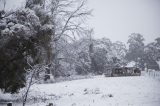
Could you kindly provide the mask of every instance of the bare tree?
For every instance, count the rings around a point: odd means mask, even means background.
[[[86,7],[86,1],[82,0],[51,0],[51,4],[47,6],[50,8],[50,13],[52,14],[53,22],[55,25],[55,35],[53,41],[55,41],[59,40],[62,36],[66,36],[70,38],[73,37],[77,36],[75,35],[80,35],[84,32],[85,32],[84,22],[87,17],[87,16],[91,15],[91,11],[93,10],[88,10]]]
[[[53,24],[54,24],[55,31],[54,35],[52,39],[52,43],[51,44],[53,49],[53,53],[51,57],[52,57],[54,65],[54,67],[52,72],[53,76],[56,70],[56,67],[59,62],[58,63],[59,59],[57,57],[61,50],[59,49],[57,49],[57,43],[58,45],[60,39],[63,37],[63,39],[68,40],[68,39],[74,41],[76,37],[81,35],[85,35],[86,31],[86,28],[84,23],[88,16],[91,15],[91,10],[88,10],[86,7],[86,1],[84,0],[51,0],[45,8],[48,9],[48,10],[51,15]],[[65,48],[60,48],[63,49]]]
[[[30,68],[26,70],[26,75],[27,73],[26,78],[26,82],[27,80],[26,85],[26,86],[24,90],[23,96],[22,100],[23,98],[23,106],[25,106],[27,100],[30,90],[31,86],[35,84],[41,80],[45,78],[44,77],[42,74],[42,76],[37,78],[37,74],[38,74],[42,73],[43,75],[44,69],[45,71],[48,67],[48,65],[43,65],[41,64],[33,66],[29,63],[28,64]]]

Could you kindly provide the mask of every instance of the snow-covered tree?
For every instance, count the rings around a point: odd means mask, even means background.
[[[129,49],[127,55],[126,53],[126,58],[130,61],[135,61],[136,63],[137,68],[138,66],[142,68],[144,68],[144,64],[143,60],[144,56],[144,39],[142,35],[138,33],[132,33],[129,37],[128,42],[127,42],[129,45]]]
[[[115,62],[117,62],[113,64],[117,64],[117,66],[125,66],[126,64],[126,59],[125,58],[127,51],[125,44],[122,42],[118,41],[114,43],[112,43],[112,55],[113,53],[112,59],[116,59]]]
[[[91,73],[92,69],[91,71],[91,61],[89,49],[90,45],[90,38],[88,37],[84,37],[82,38],[73,44],[75,51],[75,56],[76,60],[75,61],[75,66],[74,64],[75,68],[75,71],[79,74],[86,74]]]
[[[50,2],[46,7],[49,13],[51,14],[53,22],[55,26],[55,35],[52,40],[53,40],[52,45],[54,50],[53,51],[53,59],[52,57],[53,62],[53,66],[54,68],[52,70],[53,75],[57,73],[63,73],[61,69],[59,69],[63,67],[63,65],[59,63],[64,63],[64,60],[65,61],[72,60],[71,58],[69,60],[69,57],[71,57],[73,56],[64,57],[64,55],[69,54],[71,53],[65,48],[67,47],[68,49],[69,47],[67,43],[64,42],[72,41],[71,42],[80,36],[85,35],[86,29],[85,25],[86,26],[84,22],[91,13],[91,11],[87,9],[85,0],[51,0]],[[70,62],[69,64],[71,64],[71,61]],[[66,54],[65,52],[66,49]],[[64,45],[66,44],[66,46]],[[63,56],[63,60],[62,58]],[[69,63],[67,63],[65,62],[67,64]],[[66,65],[65,66],[66,68]]]
[[[158,63],[156,62],[160,61],[160,42],[158,37],[156,40],[155,38],[155,41],[146,45],[144,51],[145,49],[145,62],[147,66],[147,68],[152,69],[158,70],[159,68]]]
[[[0,59],[0,79],[0,88],[4,90],[5,92],[9,92],[13,93],[17,92],[19,88],[24,87],[26,81],[25,80],[25,74],[24,68],[27,68],[28,64],[27,66],[28,57],[31,57],[31,63],[34,64],[41,62],[42,58],[41,60],[40,54],[42,53],[42,48],[44,49],[46,57],[50,57],[50,53],[48,52],[48,48],[50,44],[50,40],[52,35],[53,35],[54,30],[53,24],[50,24],[49,20],[44,22],[41,21],[44,20],[39,17],[35,9],[37,8],[38,4],[35,7],[31,8],[25,8],[19,9],[13,12],[7,12],[0,21],[0,48],[1,52]],[[50,58],[44,58],[46,62]],[[41,7],[39,4],[39,11]]]

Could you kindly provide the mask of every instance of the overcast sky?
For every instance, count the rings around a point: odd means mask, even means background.
[[[117,41],[117,40],[125,42],[127,42],[128,36],[129,35],[134,32],[137,33],[141,33],[144,37],[145,38],[147,43],[153,41],[154,41],[155,38],[160,37],[160,0],[89,0],[88,4],[90,8],[92,8],[94,9],[93,14],[94,16],[90,19],[90,23],[91,27],[93,27],[95,31],[95,37],[98,38],[105,37],[109,38],[113,41]]]
[[[100,38],[105,37],[109,38],[113,41],[122,41],[126,43],[129,35],[132,33],[139,33],[143,35],[147,43],[150,42],[154,41],[155,38],[160,37],[160,0],[88,0],[88,7],[93,9],[93,15],[94,16],[89,19],[89,26],[94,28],[94,37],[96,38]],[[7,4],[6,8],[13,9],[21,5],[23,0],[7,0]],[[1,3],[0,6],[2,7]]]

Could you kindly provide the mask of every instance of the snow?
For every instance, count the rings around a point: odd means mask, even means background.
[[[27,106],[46,106],[48,102],[49,103],[53,103],[57,106],[159,106],[160,102],[160,94],[159,90],[160,86],[160,81],[153,79],[146,75],[147,76],[117,77],[111,77],[97,76],[93,78],[88,79],[84,79],[71,81],[67,81],[58,83],[50,84],[41,84],[32,86],[30,97],[37,97],[41,98],[46,97],[44,98],[50,99],[49,100],[32,104],[28,103]],[[15,106],[19,106],[21,105],[17,105]]]
[[[13,22],[9,22],[8,25],[8,27],[11,27],[15,25]]]
[[[133,61],[132,61],[128,63],[126,67],[133,67],[137,64]]]
[[[42,26],[42,30],[49,31],[47,30],[51,30],[55,27],[53,25],[49,24],[44,24],[46,25]]]

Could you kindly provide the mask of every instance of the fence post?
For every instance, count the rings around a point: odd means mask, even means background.
[[[7,106],[12,106],[12,105],[11,101],[10,103],[7,103]]]
[[[53,103],[49,103],[49,105],[47,106],[53,106]]]
[[[150,71],[147,71],[149,75],[150,78]]]

